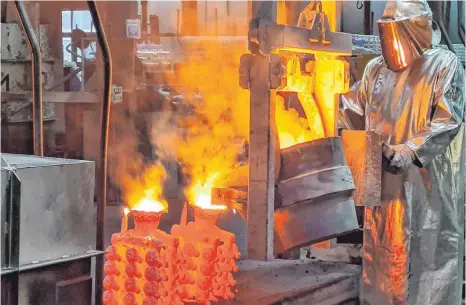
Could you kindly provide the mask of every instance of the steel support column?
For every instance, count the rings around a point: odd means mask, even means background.
[[[275,107],[275,100],[274,95],[270,90],[270,86],[268,78],[264,77],[270,74],[270,56],[255,56],[251,70],[250,121],[250,139],[249,160],[250,164],[249,183],[248,214],[248,259],[264,260],[273,259],[273,245],[274,223],[273,219],[274,207],[274,183],[275,171],[274,164],[276,140]]]
[[[275,98],[270,81],[272,57],[280,63],[279,57],[275,55],[261,55],[258,51],[258,44],[251,41],[255,39],[250,36],[248,46],[252,54],[248,54],[241,57],[240,72],[240,85],[244,88],[250,90],[250,122],[249,171],[248,203],[247,214],[247,258],[254,260],[266,260],[273,259],[274,214],[275,160],[276,145],[278,145],[275,118]],[[261,18],[276,20],[276,1],[251,1],[249,8],[250,25],[249,37],[253,29],[258,27],[258,23]]]

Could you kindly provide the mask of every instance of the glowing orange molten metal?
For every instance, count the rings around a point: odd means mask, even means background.
[[[132,209],[134,211],[158,212],[162,212],[167,210],[168,207],[166,202],[164,201],[160,202],[153,199],[152,198],[153,191],[149,190],[146,193],[147,197],[142,198]]]
[[[125,191],[124,189],[125,198],[131,210],[137,211],[158,212],[166,211],[168,209],[168,205],[165,199],[163,199],[162,192],[163,194],[162,184],[166,177],[166,173],[164,168],[161,164],[157,164],[143,171],[140,177],[131,179],[127,178],[125,181]]]
[[[218,205],[212,204],[211,199],[211,192],[214,187],[214,183],[218,176],[218,174],[213,174],[215,175],[210,176],[203,185],[199,180],[190,188],[188,192],[190,201],[196,206],[202,209],[215,210],[225,210],[228,208],[224,205]]]
[[[309,129],[308,123],[306,119],[299,117],[298,112],[294,109],[285,109],[283,98],[277,97],[276,106],[276,121],[281,149],[289,147],[298,144],[313,140],[315,137]]]
[[[280,147],[281,149],[305,142],[314,140],[325,137],[325,134],[320,110],[313,96],[314,80],[312,76],[308,73],[301,71],[300,63],[298,57],[290,57],[287,63],[287,85],[278,90],[288,92],[295,92],[303,109],[307,119],[300,117],[298,113],[295,109],[285,109],[284,98],[277,96],[276,106],[276,123],[279,135]],[[305,69],[313,69],[309,65]]]

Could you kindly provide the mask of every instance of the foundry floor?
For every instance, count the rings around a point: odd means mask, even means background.
[[[236,299],[232,301],[224,301],[216,304],[221,305],[303,305],[358,305],[360,270],[360,266],[340,263],[323,262],[307,259],[298,261],[284,260],[278,260],[265,262],[251,261],[246,260],[239,262],[240,271],[234,276],[237,283]]]

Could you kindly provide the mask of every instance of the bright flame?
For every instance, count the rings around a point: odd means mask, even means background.
[[[156,201],[152,200],[149,198],[143,198],[133,208],[133,210],[137,211],[154,212],[161,212],[167,210],[167,206],[166,205]]]
[[[127,215],[130,213],[130,209],[126,208],[124,208],[124,214]]]
[[[199,180],[195,185],[191,187],[189,191],[190,193],[190,197],[193,198],[193,203],[194,205],[203,209],[216,210],[225,210],[228,208],[224,205],[218,205],[212,204],[211,199],[211,192],[214,185],[215,180],[219,177],[219,174],[215,173],[207,179],[207,180],[203,185]]]
[[[289,147],[298,144],[313,140],[315,138],[309,127],[307,120],[305,118],[301,118],[296,110],[291,108],[286,110],[283,99],[277,97],[276,108],[276,123],[279,135],[280,147],[281,149]]]
[[[204,54],[203,58],[195,58],[196,52],[180,68],[174,79],[168,79],[173,84],[183,84],[186,100],[196,110],[193,115],[184,117],[179,126],[185,130],[184,138],[178,138],[177,149],[177,158],[183,165],[184,172],[189,178],[191,182],[185,190],[186,197],[190,203],[204,209],[225,210],[226,206],[218,206],[211,203],[211,188],[222,186],[233,169],[237,167],[238,157],[243,149],[243,143],[247,140],[249,133],[249,106],[248,91],[241,88],[238,84],[239,59],[247,50],[245,44],[229,42],[225,45],[215,38],[211,40],[193,42],[201,52],[196,54]],[[203,98],[199,99],[192,98],[195,94]]]
[[[313,97],[313,77],[308,73],[306,74],[301,72],[301,65],[298,57],[291,57],[287,63],[287,83],[285,87],[280,90],[287,91],[296,92],[301,105],[307,118],[300,117],[298,112],[294,108],[286,109],[283,98],[277,96],[276,107],[276,122],[279,135],[280,147],[281,149],[306,142],[321,138],[325,136],[322,124],[321,114]],[[313,69],[312,62],[306,65],[306,69]]]
[[[161,164],[157,164],[146,169],[138,179],[126,179],[125,184],[125,198],[131,210],[153,212],[161,212],[167,210],[168,206],[167,202],[163,199],[162,192],[163,194],[162,184],[166,177],[166,172]]]

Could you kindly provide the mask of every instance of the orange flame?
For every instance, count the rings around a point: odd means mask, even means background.
[[[276,123],[279,134],[280,146],[281,149],[289,147],[294,145],[325,137],[320,111],[313,96],[313,77],[308,73],[301,72],[300,62],[298,57],[290,57],[287,63],[287,82],[286,86],[279,90],[286,91],[296,92],[301,105],[305,113],[306,118],[299,117],[298,113],[294,108],[286,109],[284,105],[284,101],[282,97],[277,97],[276,108]],[[312,69],[312,63],[306,65],[307,69]]]
[[[298,112],[294,109],[285,109],[284,103],[283,99],[277,97],[276,108],[276,123],[278,131],[280,144],[281,149],[285,148],[308,141],[312,140],[314,138],[313,135],[309,129],[308,123],[306,119],[299,117]]]
[[[147,197],[141,199],[132,209],[133,210],[138,211],[155,212],[159,212],[166,211],[168,207],[165,201],[162,202],[153,200],[151,195],[147,195]],[[150,189],[149,191],[146,191],[146,194],[152,193]]]
[[[131,210],[154,212],[160,212],[168,210],[168,204],[163,198],[162,182],[166,179],[166,174],[165,170],[161,164],[157,164],[146,169],[139,179],[126,179],[125,186],[125,198]]]
[[[211,191],[214,186],[215,180],[220,176],[216,173],[207,178],[206,182],[203,184],[198,180],[189,190],[190,198],[193,198],[193,203],[194,205],[203,209],[216,210],[225,210],[228,208],[224,205],[218,205],[212,204],[211,199]]]
[[[182,84],[187,100],[195,109],[195,114],[182,120],[180,126],[185,129],[185,137],[178,139],[177,158],[182,163],[185,172],[190,178],[191,182],[185,191],[189,203],[205,209],[225,210],[226,206],[217,206],[211,203],[211,189],[222,185],[229,173],[236,167],[238,158],[243,148],[243,142],[248,139],[249,129],[249,106],[248,91],[241,88],[238,84],[239,57],[247,51],[244,43],[223,42],[215,38],[209,40],[191,42],[200,53],[202,58],[196,57],[194,51],[185,64],[181,66],[178,74],[169,81],[173,84]],[[191,98],[192,94],[199,94],[203,100]]]

